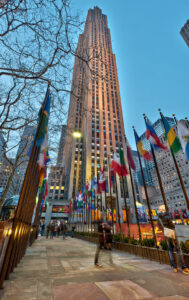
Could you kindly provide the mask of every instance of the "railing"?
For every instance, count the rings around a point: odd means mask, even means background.
[[[159,262],[161,264],[166,264],[170,265],[170,263],[168,251],[164,250],[161,250],[157,248],[141,246],[142,245],[134,245],[127,243],[117,242],[113,242],[112,247],[115,249],[129,253],[133,255],[139,256],[150,260]],[[98,237],[81,235],[76,232],[75,235],[78,238],[87,241],[95,243],[98,243]],[[188,268],[189,266],[189,255],[187,254],[183,254],[185,263]],[[177,261],[177,257],[175,253],[175,258]],[[178,265],[178,260],[177,263]]]
[[[0,221],[0,274],[1,272],[1,271],[5,255],[9,239],[12,232],[12,223],[10,222],[4,221]]]

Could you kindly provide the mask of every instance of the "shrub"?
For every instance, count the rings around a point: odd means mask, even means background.
[[[153,238],[149,239],[146,238],[142,240],[142,246],[150,247],[154,247],[155,246],[155,242]]]
[[[180,246],[181,248],[183,253],[189,254],[189,243],[187,242],[180,241],[182,242],[180,242]]]
[[[129,237],[128,242],[133,245],[138,245],[139,243],[138,239],[137,241],[134,237],[130,238]]]
[[[120,234],[114,234],[113,237],[113,241],[118,242],[120,242],[120,237],[121,239]]]
[[[168,250],[168,248],[167,244],[165,240],[164,240],[160,242],[160,244],[162,248],[162,250]]]

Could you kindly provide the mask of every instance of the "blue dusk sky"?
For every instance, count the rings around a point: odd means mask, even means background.
[[[132,147],[135,148],[132,126],[134,124],[138,134],[142,134],[145,129],[142,113],[146,113],[149,118],[152,122],[156,121],[159,117],[158,108],[161,108],[164,115],[169,116],[175,113],[177,118],[189,117],[189,48],[180,35],[180,30],[189,18],[189,0],[94,0],[73,0],[72,3],[74,10],[79,10],[82,19],[85,20],[88,9],[98,6],[108,18],[108,23],[111,33],[113,51],[116,57],[121,97],[125,130],[127,136]]]

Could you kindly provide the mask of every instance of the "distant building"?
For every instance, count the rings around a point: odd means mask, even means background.
[[[65,180],[64,169],[63,167],[55,166],[51,166],[50,168],[50,172],[48,178],[48,201],[47,201],[45,209],[42,210],[42,218],[46,217],[45,218],[45,223],[48,224],[51,219],[68,219],[68,214],[66,211],[66,207],[68,207],[67,198],[66,200],[64,196],[65,188]]]
[[[89,60],[89,67],[76,56],[73,70],[72,83],[72,93],[70,97],[70,101],[67,124],[69,131],[66,136],[66,141],[64,149],[64,154],[63,165],[65,166],[67,195],[68,200],[73,199],[88,181],[95,176],[99,177],[100,172],[100,168],[107,167],[108,157],[113,157],[113,153],[119,153],[120,144],[122,145],[124,153],[126,153],[125,135],[119,84],[115,53],[113,54],[110,30],[108,26],[107,16],[102,13],[101,9],[95,7],[88,11],[85,27],[83,32],[79,37],[77,49],[78,56],[83,55]],[[132,196],[129,181],[128,183],[128,189],[126,193],[128,200],[128,206],[130,201],[130,208],[132,204]],[[79,131],[82,136],[74,139],[70,132]],[[123,195],[122,190],[118,198],[120,207],[125,205],[121,198],[122,194]],[[120,189],[118,186],[118,194]]]
[[[17,159],[18,157],[18,165],[16,169],[17,176],[19,177],[18,190],[18,192],[19,194],[23,183],[27,167],[29,160],[28,151],[33,139],[33,135],[35,128],[34,126],[27,125],[26,127],[25,125],[24,131],[21,137],[18,150],[16,156]]]
[[[170,210],[177,210],[186,209],[186,202],[184,196],[177,173],[170,151],[155,151],[156,158],[162,182],[164,188],[165,194]],[[148,160],[145,164],[145,169],[151,173],[147,175],[147,183],[149,194],[150,202],[153,208],[156,208],[164,203],[163,202],[156,171],[155,167],[153,162],[148,162]],[[187,161],[185,161],[184,153],[181,151],[176,155],[176,159],[188,194],[189,196],[189,165]],[[163,125],[161,119],[159,119],[153,124],[153,128],[157,131],[156,132],[162,143],[166,145],[169,148],[167,141],[165,139]],[[150,151],[150,145],[146,138],[144,133],[141,137],[145,148]],[[166,117],[171,127],[177,132],[177,127],[174,119]],[[141,174],[139,170],[138,176],[138,180],[140,183],[141,177],[140,179]],[[186,123],[188,127],[188,120],[181,120]],[[143,198],[144,200],[144,191],[142,191]]]
[[[186,24],[182,27],[180,33],[183,38],[185,41],[188,47],[189,45],[189,20],[187,20]]]
[[[0,196],[1,198],[2,194],[6,187],[10,176],[12,171],[12,164],[14,164],[14,159],[11,158],[10,157],[8,161],[4,155],[6,150],[4,147],[5,145],[5,141],[2,133],[0,131]],[[18,178],[16,175],[12,180],[12,182],[7,193],[6,197],[10,197],[15,194],[16,194],[17,190]]]
[[[67,126],[66,125],[62,125],[61,135],[59,145],[58,151],[57,162],[57,166],[61,166],[59,167],[63,166],[63,154],[65,141],[66,135]]]

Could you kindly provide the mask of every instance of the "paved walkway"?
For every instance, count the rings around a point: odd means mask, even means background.
[[[0,291],[1,300],[82,300],[132,300],[136,299],[171,300],[184,300],[189,299],[189,276],[180,273],[176,274],[172,272],[171,267],[146,260],[141,258],[117,251],[108,251],[102,250],[100,258],[100,262],[103,268],[97,268],[93,265],[95,249],[95,244],[68,237],[65,241],[60,238],[54,238],[53,240],[42,238],[34,243],[32,247],[28,248],[26,255],[22,260],[19,265],[11,275],[9,280],[5,282],[5,289]]]

